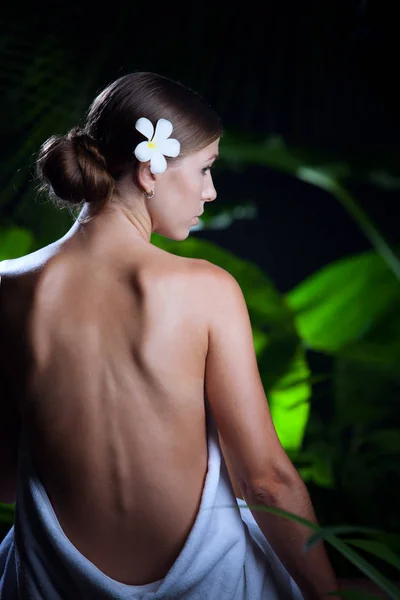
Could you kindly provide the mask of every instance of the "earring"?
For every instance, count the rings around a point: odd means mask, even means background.
[[[151,192],[144,191],[144,193],[143,191],[145,197],[151,199],[154,195],[154,189],[152,189]]]

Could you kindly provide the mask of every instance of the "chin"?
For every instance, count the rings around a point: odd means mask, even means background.
[[[177,229],[174,231],[165,229],[155,230],[154,229],[154,233],[156,233],[168,239],[170,239],[176,241],[182,241],[188,238],[189,236],[190,230],[189,228],[183,229],[179,233]]]
[[[189,236],[189,232],[185,232],[187,233],[182,233],[182,235],[173,234],[165,235],[163,236],[165,237],[172,240],[177,241],[182,241],[188,238]]]

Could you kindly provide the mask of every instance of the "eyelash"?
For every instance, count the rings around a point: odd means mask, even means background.
[[[211,166],[209,166],[207,167],[202,169],[204,176],[208,170],[211,170]]]

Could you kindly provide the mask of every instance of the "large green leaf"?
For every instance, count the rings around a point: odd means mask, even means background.
[[[297,344],[296,352],[292,359],[287,365],[285,374],[269,389],[268,398],[271,414],[280,441],[292,460],[296,458],[298,451],[301,447],[310,410],[309,400],[311,395],[310,370],[305,358],[303,349]],[[268,373],[268,362],[263,369]],[[272,352],[274,347],[271,345]]]
[[[382,258],[371,251],[332,263],[306,279],[285,295],[285,299],[288,305],[293,311],[298,332],[309,348],[360,360],[367,360],[376,366],[389,365],[400,373],[400,336],[396,335],[400,328],[400,284]],[[386,336],[381,334],[379,327],[386,323],[385,317],[390,312],[390,328],[386,327]]]

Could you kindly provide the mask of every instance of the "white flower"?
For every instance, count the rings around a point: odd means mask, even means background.
[[[153,174],[163,173],[167,167],[167,163],[164,156],[175,157],[179,155],[180,149],[180,144],[178,140],[169,138],[173,129],[172,123],[168,120],[164,119],[159,119],[156,125],[155,134],[153,125],[149,119],[142,117],[137,120],[135,128],[146,137],[148,141],[141,142],[136,147],[134,153],[137,159],[142,162],[146,162],[150,160],[150,169]]]

